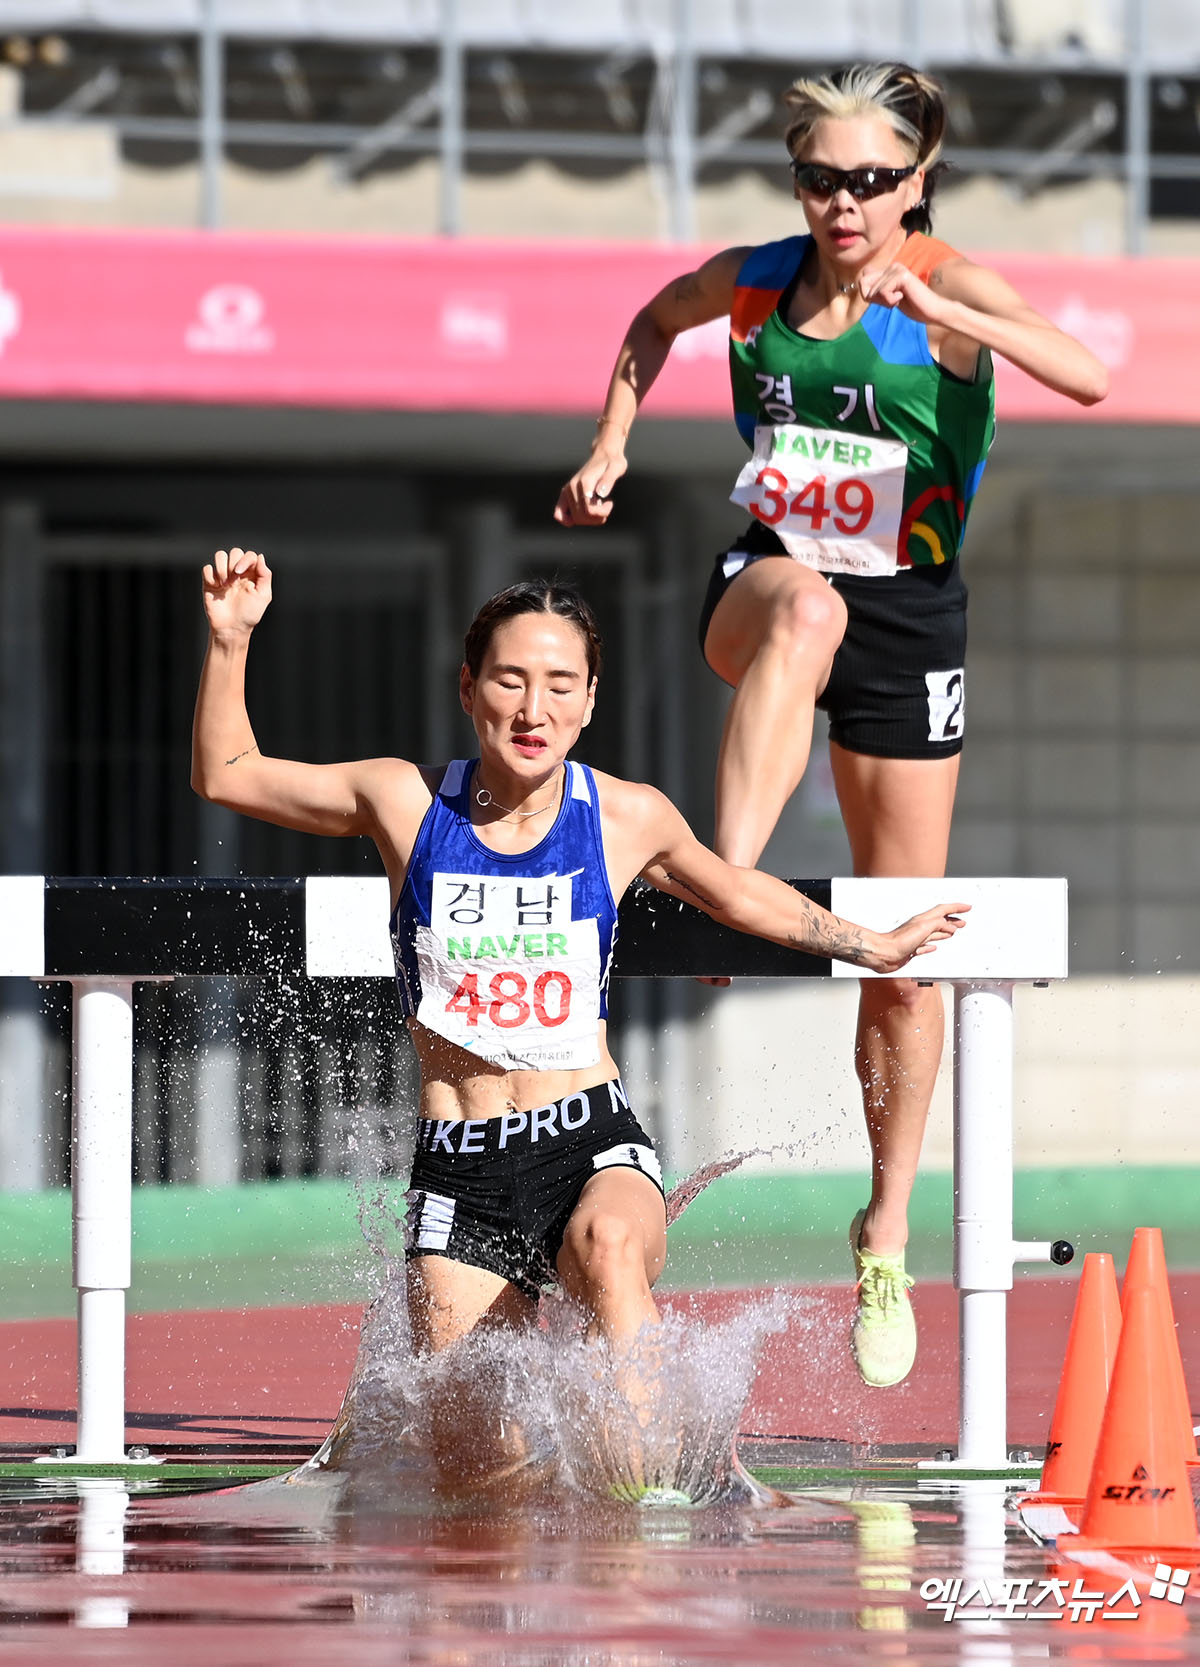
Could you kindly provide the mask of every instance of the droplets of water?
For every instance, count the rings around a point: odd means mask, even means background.
[[[776,1149],[757,1148],[747,1152],[738,1152],[726,1154],[701,1166],[674,1186],[666,1197],[666,1209],[668,1226],[679,1218],[690,1204],[714,1181],[738,1168],[747,1160],[759,1156],[768,1156]]]
[[[577,1310],[561,1296],[543,1298],[541,1323],[524,1328],[481,1329],[439,1354],[418,1357],[410,1345],[402,1278],[396,1275],[366,1317],[352,1381],[337,1423],[312,1468],[340,1473],[358,1485],[418,1500],[433,1490],[449,1498],[495,1494],[507,1500],[541,1489],[586,1500],[639,1499],[646,1488],[685,1494],[694,1503],[754,1502],[763,1496],[736,1461],[734,1442],[766,1337],[786,1327],[797,1300],[782,1292],[751,1302],[719,1325],[682,1312],[668,1313],[627,1347],[613,1347],[588,1335]]]
[[[545,1364],[562,1480],[578,1492],[598,1498],[614,1494],[636,1497],[639,1486],[683,1493],[695,1503],[715,1502],[741,1493],[746,1483],[735,1461],[735,1438],[765,1338],[786,1326],[792,1304],[779,1293],[750,1303],[725,1323],[713,1325],[681,1312],[667,1313],[658,1326],[645,1328],[628,1352],[607,1349],[580,1334],[555,1347],[552,1324],[546,1333],[551,1349]]]

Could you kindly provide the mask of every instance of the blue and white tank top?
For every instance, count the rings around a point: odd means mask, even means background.
[[[595,779],[587,766],[568,761],[564,797],[553,826],[537,846],[512,856],[484,845],[469,821],[470,786],[478,760],[450,762],[419,831],[406,878],[392,918],[391,934],[402,1013],[467,1051],[500,1067],[542,1070],[584,1068],[599,1062],[598,1023],[607,1016],[607,985],[617,933],[617,910],[608,881]]]

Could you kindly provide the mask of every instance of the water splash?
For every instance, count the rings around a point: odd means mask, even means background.
[[[778,1146],[770,1148],[755,1148],[745,1152],[728,1153],[703,1165],[672,1187],[666,1198],[666,1210],[668,1227],[677,1220],[689,1206],[710,1184],[733,1171],[751,1158],[772,1155],[782,1149]]]
[[[758,1296],[721,1324],[675,1310],[619,1355],[586,1335],[580,1313],[557,1291],[543,1296],[537,1323],[521,1330],[484,1328],[433,1358],[414,1355],[409,1336],[403,1255],[403,1209],[392,1181],[362,1153],[354,1183],[360,1230],[376,1261],[378,1294],[364,1320],[355,1369],[333,1432],[299,1479],[319,1473],[348,1480],[356,1490],[420,1500],[537,1493],[592,1499],[642,1499],[648,1489],[698,1502],[779,1503],[779,1498],[753,1481],[737,1460],[735,1438],[765,1340],[813,1303],[794,1291]],[[770,1156],[786,1147],[725,1153],[678,1182],[666,1199],[669,1224],[708,1187],[753,1157]]]
[[[394,1277],[366,1317],[350,1388],[332,1433],[307,1470],[345,1475],[355,1485],[412,1499],[504,1497],[568,1494],[582,1500],[640,1499],[647,1488],[700,1503],[783,1503],[748,1477],[736,1458],[735,1437],[765,1339],[785,1327],[805,1300],[785,1292],[750,1301],[729,1320],[715,1325],[676,1311],[642,1333],[630,1349],[617,1351],[586,1336],[579,1313],[562,1297],[544,1297],[540,1322],[525,1329],[482,1329],[434,1357],[414,1355],[409,1339],[403,1277]]]
[[[668,1313],[657,1327],[645,1329],[628,1355],[619,1356],[579,1334],[554,1347],[553,1326],[546,1333],[551,1344],[549,1387],[562,1477],[576,1492],[593,1497],[614,1496],[638,1499],[644,1487],[681,1494],[695,1503],[756,1502],[753,1485],[737,1461],[735,1443],[741,1414],[754,1380],[759,1355],[767,1336],[784,1329],[794,1310],[795,1299],[776,1293],[752,1302],[724,1324],[708,1324],[681,1312]]]

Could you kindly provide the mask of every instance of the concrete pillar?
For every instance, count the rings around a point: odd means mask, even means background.
[[[458,0],[441,0],[441,29],[439,45],[440,121],[440,149],[439,230],[443,236],[452,237],[462,232],[462,178],[464,155],[464,59],[459,27]]]
[[[199,41],[201,110],[200,118],[201,184],[200,223],[205,230],[219,230],[223,222],[222,178],[224,163],[224,46],[217,14],[217,0],[203,0]]]

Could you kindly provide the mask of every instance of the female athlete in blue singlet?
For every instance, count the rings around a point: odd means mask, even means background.
[[[665,1259],[665,1212],[660,1172],[652,1143],[638,1123],[605,1040],[606,992],[620,897],[636,876],[741,931],[880,971],[892,971],[958,930],[961,905],[933,908],[884,935],[841,920],[768,875],[730,867],[696,841],[680,813],[655,789],[589,770],[567,756],[592,713],[601,654],[594,619],[575,591],[539,583],[514,586],[484,604],[467,634],[459,695],[477,736],[478,758],[430,768],[389,757],[320,766],[261,756],[246,712],[244,674],[250,637],[271,599],[271,575],[263,556],[234,548],[204,569],[204,601],[211,634],[196,707],[192,784],[204,798],[300,832],[373,838],[391,883],[393,937],[400,997],[421,1067],[420,1116],[407,1219],[409,1309],[414,1345],[422,1352],[440,1351],[482,1325],[530,1325],[542,1285],[557,1280],[583,1312],[592,1334],[618,1350],[659,1317],[651,1292]]]

